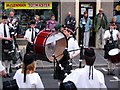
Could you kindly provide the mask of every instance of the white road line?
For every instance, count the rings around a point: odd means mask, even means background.
[[[110,80],[110,82],[119,81],[120,81],[120,80],[117,76],[113,76],[113,78],[116,80]]]
[[[100,68],[104,71],[107,72],[108,70],[104,68]]]
[[[113,76],[114,79],[119,80],[120,80],[117,76]]]

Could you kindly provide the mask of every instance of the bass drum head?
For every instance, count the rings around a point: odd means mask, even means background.
[[[46,41],[45,44],[45,53],[47,58],[52,62],[54,61],[54,58],[52,57],[53,55],[53,53],[58,61],[63,57],[63,52],[67,46],[67,40],[65,36],[62,32],[54,32],[50,35],[49,36]]]
[[[111,56],[114,56],[118,54],[120,50],[117,48],[115,48],[111,50],[107,53]]]

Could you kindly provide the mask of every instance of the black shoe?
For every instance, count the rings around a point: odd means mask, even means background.
[[[11,77],[10,74],[9,75],[7,72],[6,77],[10,78]]]

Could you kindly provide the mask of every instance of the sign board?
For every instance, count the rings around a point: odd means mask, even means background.
[[[114,8],[118,11],[120,11],[120,5],[118,5]]]
[[[4,9],[10,9],[8,8],[19,9],[52,9],[52,2],[5,2],[4,5]]]

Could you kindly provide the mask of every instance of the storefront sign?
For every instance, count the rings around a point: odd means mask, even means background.
[[[10,9],[8,8],[19,9],[52,9],[52,2],[5,2],[4,5],[4,9]]]
[[[120,5],[117,5],[116,8],[117,11],[120,11]]]

